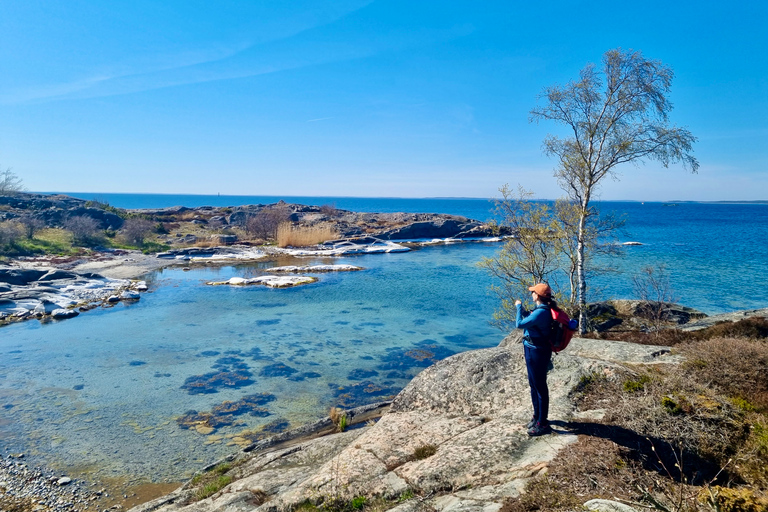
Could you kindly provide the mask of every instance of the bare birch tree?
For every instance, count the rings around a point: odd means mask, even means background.
[[[12,196],[17,194],[23,190],[23,181],[9,168],[0,171],[0,196]]]
[[[668,97],[673,77],[672,69],[659,61],[646,59],[639,51],[616,49],[604,53],[602,71],[597,71],[592,63],[580,71],[579,79],[562,86],[555,85],[545,89],[541,96],[546,103],[531,110],[531,121],[551,120],[565,125],[570,134],[564,138],[549,134],[543,143],[545,154],[559,159],[555,172],[560,185],[578,206],[577,262],[579,321],[581,333],[585,328],[587,295],[585,249],[588,219],[593,213],[590,204],[601,181],[608,175],[616,177],[617,167],[625,163],[655,160],[667,167],[672,163],[680,162],[694,173],[700,165],[691,153],[696,138],[686,129],[670,125],[668,116],[673,107]]]

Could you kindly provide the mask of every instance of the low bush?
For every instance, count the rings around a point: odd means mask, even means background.
[[[334,217],[338,215],[339,213],[337,209],[334,204],[325,204],[320,206],[320,213],[329,217]]]
[[[120,231],[121,238],[129,244],[140,247],[144,244],[145,238],[151,233],[155,227],[151,221],[140,218],[128,218],[124,223]]]
[[[432,456],[437,452],[437,446],[430,444],[426,444],[416,448],[414,451],[413,458],[416,460],[422,460]]]
[[[4,252],[9,250],[21,239],[23,235],[21,227],[16,221],[4,221],[0,223],[0,252]]]
[[[294,226],[289,223],[282,223],[277,230],[277,245],[280,247],[286,247],[290,246],[297,247],[304,247],[318,244],[325,241],[340,238],[338,233],[332,226]]]
[[[42,219],[35,217],[31,215],[25,215],[17,219],[23,228],[25,237],[29,240],[33,239],[35,234],[46,227],[45,223]]]

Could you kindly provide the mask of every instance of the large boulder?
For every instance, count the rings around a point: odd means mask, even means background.
[[[377,234],[377,238],[388,240],[449,238],[454,237],[464,232],[480,226],[479,222],[473,221],[449,219],[439,219],[439,220],[415,222],[408,225],[390,230]]]
[[[610,331],[615,328],[623,330],[641,330],[649,327],[656,323],[656,317],[660,312],[663,318],[663,325],[673,327],[687,324],[707,317],[706,313],[678,304],[636,300],[609,300],[588,305],[587,315],[589,319],[588,329],[600,332]]]

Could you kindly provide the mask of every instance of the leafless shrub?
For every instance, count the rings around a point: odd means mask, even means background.
[[[667,303],[674,303],[677,299],[674,295],[666,265],[660,264],[654,266],[646,266],[637,274],[633,275],[633,289],[639,299],[645,302],[642,312],[651,323],[655,334],[660,331],[668,319]]]
[[[277,230],[279,225],[288,221],[291,214],[289,209],[282,207],[275,207],[271,208],[265,208],[247,218],[245,228],[248,235],[265,240],[275,239],[277,235]]]
[[[330,204],[324,204],[320,206],[320,212],[324,215],[329,217],[333,217],[337,216],[339,212],[335,206],[336,205],[332,203]]]
[[[31,215],[20,216],[18,220],[24,232],[25,236],[28,240],[31,240],[37,232],[44,228],[45,228],[45,222],[38,218]]]
[[[91,217],[82,215],[84,216],[74,216],[67,219],[63,226],[73,235],[73,243],[78,245],[89,246],[97,245],[103,242],[104,238],[103,233],[99,228],[99,223]]]
[[[19,223],[12,221],[0,222],[0,249],[13,244],[19,240],[22,236],[22,231]]]
[[[139,246],[143,245],[145,239],[153,230],[155,226],[152,221],[140,218],[131,218],[126,219],[120,231],[121,236],[128,244]]]
[[[687,377],[708,384],[729,396],[741,398],[757,409],[768,411],[768,341],[764,340],[760,341],[741,338],[713,338],[680,346],[680,350],[687,357],[683,367],[686,371]]]

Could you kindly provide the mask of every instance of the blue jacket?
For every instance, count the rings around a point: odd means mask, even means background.
[[[548,338],[551,327],[552,318],[550,308],[544,304],[540,304],[530,313],[524,310],[521,304],[516,306],[516,328],[524,328],[524,345],[535,348],[550,348]]]

